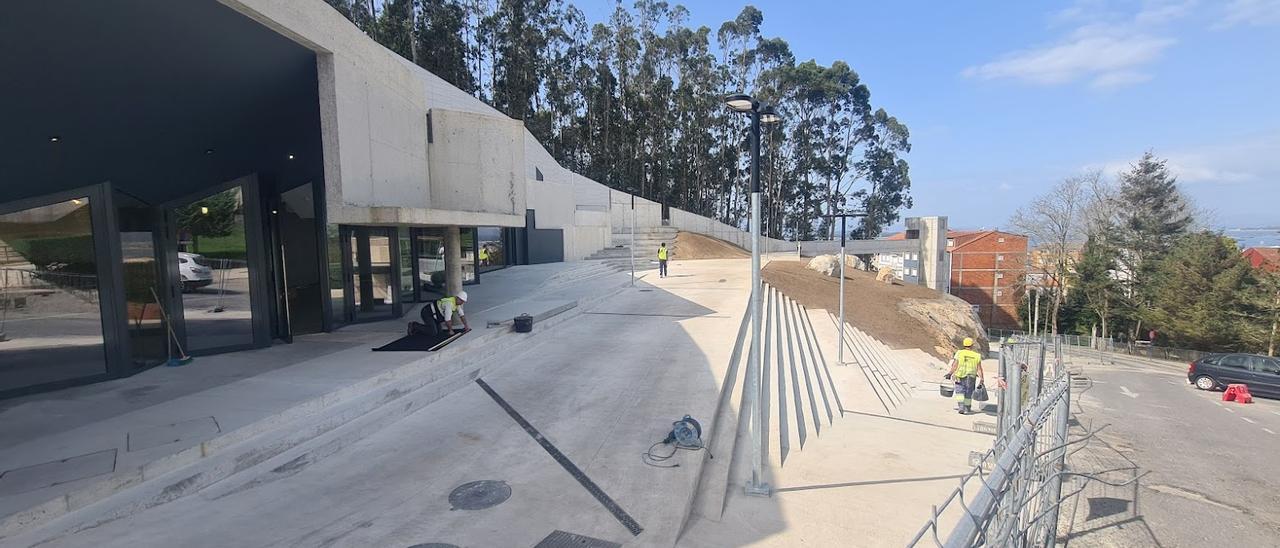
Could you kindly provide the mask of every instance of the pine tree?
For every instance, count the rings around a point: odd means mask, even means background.
[[[1138,162],[1120,176],[1118,235],[1119,252],[1117,259],[1128,296],[1139,309],[1151,303],[1154,284],[1148,283],[1156,264],[1156,260],[1168,252],[1177,240],[1186,233],[1193,220],[1188,205],[1177,184],[1176,177],[1169,172],[1165,160],[1157,158],[1148,150]],[[1141,318],[1132,325],[1132,334],[1135,338],[1141,330]]]
[[[1250,327],[1251,318],[1257,316],[1251,297],[1256,291],[1257,283],[1250,265],[1240,255],[1233,240],[1211,232],[1198,232],[1185,235],[1173,241],[1167,254],[1153,261],[1150,291],[1151,305],[1143,310],[1142,316],[1175,346],[1208,351],[1245,351],[1250,350],[1239,335]]]

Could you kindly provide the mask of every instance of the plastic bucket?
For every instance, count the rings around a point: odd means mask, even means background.
[[[954,396],[954,385],[943,383],[939,385],[939,391],[941,396],[948,398]]]
[[[515,331],[521,333],[528,333],[532,331],[533,319],[529,314],[523,314],[514,318],[513,325]]]

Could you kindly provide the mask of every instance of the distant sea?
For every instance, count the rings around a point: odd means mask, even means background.
[[[1231,228],[1223,229],[1223,234],[1236,240],[1240,248],[1259,246],[1280,246],[1280,227],[1270,227],[1268,228]]]

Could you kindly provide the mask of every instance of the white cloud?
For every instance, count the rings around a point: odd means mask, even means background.
[[[1280,133],[1257,136],[1227,143],[1215,144],[1192,148],[1173,149],[1167,152],[1155,151],[1157,157],[1167,159],[1168,170],[1181,182],[1190,186],[1219,185],[1280,181],[1280,158],[1274,152],[1280,149]],[[1141,154],[1128,159],[1114,160],[1085,167],[1085,169],[1100,169],[1109,176],[1115,177],[1128,170]]]
[[[1260,26],[1280,24],[1280,0],[1233,0],[1226,5],[1222,19],[1213,28],[1220,30],[1242,25]]]
[[[964,69],[963,76],[986,80],[1009,79],[1040,85],[1058,85],[1085,80],[1095,89],[1110,89],[1141,83],[1152,78],[1140,69],[1159,59],[1163,52],[1177,42],[1160,28],[1169,22],[1187,15],[1195,5],[1195,1],[1146,1],[1136,10],[1123,15],[1112,2],[1104,0],[1080,0],[1072,6],[1053,15],[1053,22],[1073,24],[1075,28],[1061,40],[1053,44],[1010,52],[993,61]]]

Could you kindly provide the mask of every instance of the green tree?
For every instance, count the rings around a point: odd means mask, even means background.
[[[192,238],[193,250],[198,248],[198,240],[200,236],[217,237],[231,235],[236,225],[236,217],[239,213],[240,204],[238,191],[231,189],[196,201],[186,206],[176,209],[176,219],[179,230],[189,233]]]
[[[1240,335],[1249,329],[1252,318],[1258,317],[1251,298],[1257,290],[1257,283],[1251,266],[1240,255],[1234,241],[1218,234],[1206,231],[1187,234],[1173,241],[1168,252],[1155,261],[1149,282],[1151,303],[1142,313],[1142,318],[1175,346],[1210,351],[1240,351],[1250,349]]]
[[[477,83],[470,64],[471,50],[466,40],[469,22],[466,7],[457,0],[418,0],[419,15],[417,19],[415,36],[418,55],[416,63],[456,87],[473,94],[477,92]]]
[[[415,41],[415,29],[416,9],[413,0],[385,0],[381,3],[382,11],[378,14],[374,28],[374,37],[379,43],[403,57],[417,63],[417,53]]]
[[[1071,284],[1083,298],[1086,310],[1098,321],[1100,329],[1097,335],[1105,339],[1110,337],[1115,310],[1124,297],[1114,274],[1116,267],[1115,250],[1105,244],[1104,240],[1090,236],[1083,247],[1080,259],[1076,262]]]
[[[1158,261],[1188,229],[1193,221],[1188,205],[1177,184],[1176,177],[1169,172],[1165,160],[1156,158],[1149,150],[1127,171],[1120,175],[1120,187],[1117,199],[1119,203],[1117,224],[1118,266],[1125,284],[1126,294],[1137,308],[1144,308],[1152,302],[1153,297],[1150,292],[1156,286],[1148,282]],[[1137,321],[1133,323],[1131,335],[1136,338],[1141,330],[1142,318],[1139,313]]]

